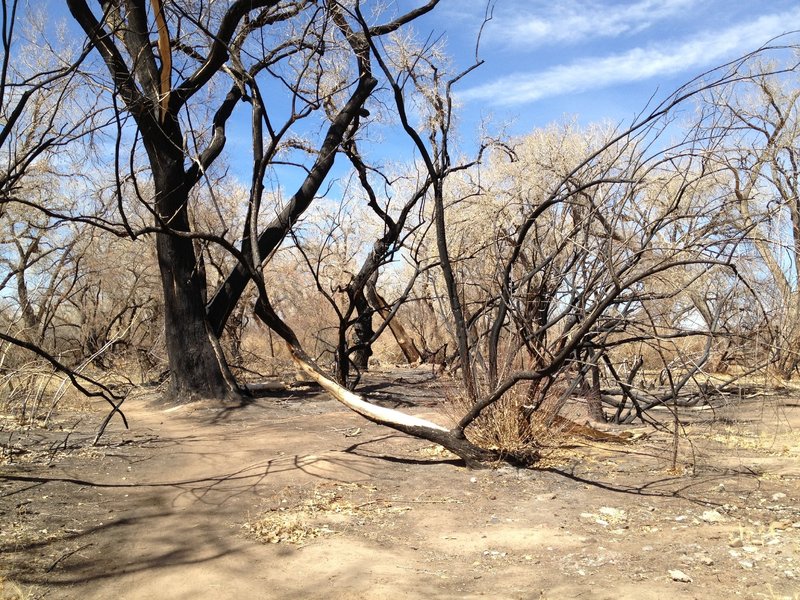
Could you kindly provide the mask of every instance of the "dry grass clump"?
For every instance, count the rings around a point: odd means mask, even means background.
[[[518,456],[536,455],[543,442],[530,427],[524,414],[524,395],[509,392],[497,402],[490,406],[467,428],[465,433],[471,442],[482,448],[497,451],[502,454]],[[447,395],[442,411],[456,423],[470,407],[470,403],[463,396]]]
[[[604,432],[578,422],[580,409],[575,402],[556,402],[559,393],[545,399],[540,410],[531,413],[525,393],[512,390],[496,403],[490,406],[467,428],[466,433],[471,442],[483,448],[497,451],[502,455],[515,457],[524,462],[534,462],[539,466],[560,464],[573,455],[567,450],[580,446],[608,443],[612,444],[629,443],[637,436],[627,433],[617,434]],[[461,396],[450,395],[445,398],[444,413],[455,422],[470,408],[469,402]]]
[[[362,484],[327,483],[317,485],[310,489],[290,485],[271,500],[274,506],[243,526],[249,535],[265,543],[286,543],[300,546],[320,537],[341,533],[348,529],[381,519],[391,513],[400,513],[411,509],[406,506],[393,506],[392,502],[374,498],[376,488]]]
[[[0,600],[25,600],[31,597],[21,586],[10,580],[0,575]]]

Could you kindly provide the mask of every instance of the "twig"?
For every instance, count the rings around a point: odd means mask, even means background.
[[[51,564],[49,568],[46,569],[46,572],[49,573],[54,570],[57,565],[61,562],[67,558],[84,549],[94,545],[93,543],[88,543],[73,550],[61,555],[56,561]]]

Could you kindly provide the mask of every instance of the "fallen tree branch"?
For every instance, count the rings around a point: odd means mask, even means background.
[[[329,376],[306,354],[293,330],[279,317],[270,304],[263,287],[259,285],[260,295],[255,307],[255,313],[258,318],[284,340],[295,363],[301,370],[315,381],[335,399],[350,409],[372,422],[440,445],[460,457],[469,468],[485,468],[503,459],[497,452],[481,448],[469,441],[460,429],[450,430],[436,423],[395,410],[375,405],[339,384]]]

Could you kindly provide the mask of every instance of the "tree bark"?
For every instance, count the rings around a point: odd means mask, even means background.
[[[374,333],[372,325],[372,318],[373,310],[369,305],[363,291],[358,290],[353,299],[357,315],[353,330],[353,340],[354,344],[357,348],[352,354],[352,361],[356,368],[362,371],[367,371],[369,366],[369,359],[373,353],[370,341]]]
[[[174,401],[185,402],[200,398],[222,397],[229,393],[220,363],[225,356],[217,356],[209,336],[205,310],[206,283],[203,270],[197,259],[192,239],[183,235],[191,232],[187,210],[189,191],[197,180],[188,176],[185,168],[184,137],[178,115],[183,104],[217,72],[228,58],[227,45],[239,22],[249,10],[270,1],[236,2],[223,18],[213,46],[204,64],[192,75],[171,91],[163,88],[169,85],[169,72],[159,73],[159,61],[164,72],[169,70],[168,32],[162,18],[159,27],[160,55],[158,62],[151,42],[144,2],[125,2],[125,10],[116,15],[124,21],[117,30],[107,31],[108,20],[98,21],[85,0],[68,0],[68,7],[103,59],[113,80],[113,91],[121,97],[137,124],[150,164],[155,192],[154,207],[156,226],[160,231],[156,235],[156,248],[164,295],[165,342],[170,368],[170,395]],[[134,58],[129,66],[126,62],[126,54]]]
[[[600,377],[598,364],[594,364],[588,369],[591,376],[591,382],[584,382],[584,393],[586,397],[588,417],[590,421],[601,423],[606,422],[606,418],[602,408],[602,402],[600,386]]]
[[[165,232],[157,234],[156,247],[164,297],[166,347],[170,368],[170,398],[177,402],[187,402],[203,398],[223,398],[233,391],[226,383],[221,365],[213,347],[207,325],[205,308],[206,284],[203,271],[198,262],[192,239]],[[176,232],[190,232],[187,212],[188,190],[185,184],[183,166],[169,157],[155,156],[151,158],[156,194],[156,209],[160,219]]]

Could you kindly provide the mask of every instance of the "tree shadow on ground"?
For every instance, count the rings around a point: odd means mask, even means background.
[[[22,472],[1,474],[0,513],[11,514],[14,506],[23,506],[32,499],[47,499],[48,504],[33,504],[30,514],[16,516],[17,531],[23,534],[4,538],[0,544],[4,575],[16,583],[57,588],[112,580],[140,572],[153,572],[212,562],[216,570],[235,561],[214,562],[243,551],[250,543],[241,536],[231,535],[231,525],[240,522],[242,506],[260,507],[265,499],[272,498],[284,481],[366,481],[372,478],[371,460],[333,452],[318,456],[288,455],[248,464],[242,467],[200,477],[159,481],[101,481],[58,474],[30,472],[30,465],[20,468]],[[57,515],[45,507],[60,506],[62,514]],[[274,483],[266,480],[279,474],[284,475]],[[243,504],[232,502],[241,496]]]
[[[733,474],[741,482],[742,478],[749,479],[757,489],[762,485],[759,477],[752,472],[723,473],[697,477],[682,475],[649,479],[641,483],[614,483],[604,480],[598,475],[579,475],[574,470],[554,467],[546,467],[536,470],[553,474],[565,479],[591,487],[610,492],[645,497],[672,498],[679,498],[702,506],[717,507],[722,506],[723,502],[716,502],[707,498],[707,494],[699,489],[715,482],[728,482]]]
[[[407,436],[400,434],[389,434],[355,443],[354,443],[343,450],[343,452],[366,458],[379,460],[385,462],[413,465],[449,465],[461,467],[466,467],[465,462],[459,458],[414,458],[406,456],[399,456],[369,451],[363,448],[368,445],[381,442],[392,439],[407,439]]]

